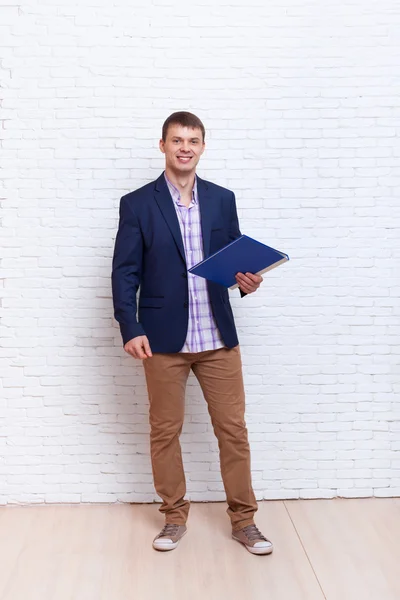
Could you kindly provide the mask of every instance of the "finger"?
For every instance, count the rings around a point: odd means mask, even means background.
[[[147,357],[146,356],[146,355],[142,348],[142,345],[141,345],[137,347],[136,346],[136,350],[137,358],[141,360]]]
[[[257,290],[261,284],[252,282],[250,283],[245,283],[241,284],[250,292],[253,292]]]
[[[254,291],[254,287],[252,286],[245,285],[241,285],[239,286],[242,291],[246,293],[252,293]]]
[[[249,291],[250,292],[254,292],[258,290],[259,287],[260,286],[252,284],[254,285],[247,286],[247,288]]]
[[[252,282],[257,283],[261,283],[262,280],[263,282],[263,278],[260,276],[256,274],[248,273],[246,273],[246,275]]]
[[[239,282],[242,284],[249,286],[254,286],[254,281],[245,275],[242,275],[238,274],[237,277],[238,282]]]
[[[137,344],[133,344],[129,347],[128,351],[131,356],[136,359],[140,358],[139,357],[138,352],[138,347],[135,345]]]
[[[256,281],[253,280],[246,276],[246,280],[243,280],[243,282],[241,282],[247,286],[251,286],[249,287],[254,291],[260,287],[261,283],[261,281],[257,279]]]

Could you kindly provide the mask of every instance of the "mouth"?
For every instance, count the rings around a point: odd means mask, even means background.
[[[193,157],[189,156],[191,157],[181,156],[177,156],[178,161],[182,163],[183,164],[189,163],[190,161]]]

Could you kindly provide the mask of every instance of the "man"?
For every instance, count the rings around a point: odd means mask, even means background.
[[[187,530],[186,525],[190,504],[185,498],[186,488],[179,438],[183,425],[186,382],[191,369],[200,383],[219,445],[221,471],[232,527],[232,536],[254,554],[271,554],[273,545],[253,523],[257,505],[251,482],[250,454],[246,424],[244,419],[245,401],[240,350],[228,292],[225,287],[188,273],[189,268],[240,236],[234,192],[204,180],[196,175],[196,167],[205,148],[205,128],[199,118],[188,112],[177,112],[169,116],[164,123],[159,148],[165,155],[165,170],[156,180],[121,198],[119,226],[115,242],[112,270],[112,286],[115,318],[119,323],[125,352],[143,361],[149,399],[150,442],[152,467],[155,489],[163,501],[160,510],[165,516],[165,526],[152,542],[156,550],[173,550]],[[236,277],[242,296],[257,290],[262,280],[259,275],[238,273]],[[138,321],[136,295],[139,288]]]

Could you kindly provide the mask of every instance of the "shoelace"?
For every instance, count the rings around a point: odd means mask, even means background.
[[[249,541],[259,540],[268,541],[269,541],[259,530],[256,525],[250,525],[242,529]]]
[[[161,531],[159,535],[159,537],[172,535],[170,536],[172,536],[176,534],[178,530],[179,526],[180,525],[172,524],[166,524]]]

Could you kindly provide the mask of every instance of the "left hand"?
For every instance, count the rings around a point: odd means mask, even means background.
[[[259,287],[264,278],[259,275],[253,274],[248,272],[244,274],[240,272],[235,276],[241,290],[246,293],[252,293],[256,291]]]

